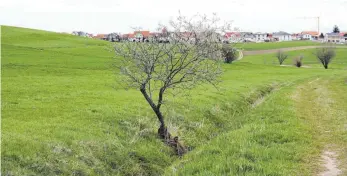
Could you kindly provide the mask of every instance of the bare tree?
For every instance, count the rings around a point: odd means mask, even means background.
[[[280,64],[281,66],[286,59],[287,59],[288,55],[281,50],[278,50],[277,54],[276,52],[276,56]]]
[[[185,91],[193,88],[200,84],[209,83],[214,85],[218,82],[222,71],[220,67],[221,53],[220,33],[229,29],[230,25],[228,23],[220,24],[220,20],[215,14],[210,18],[205,15],[196,15],[191,18],[187,18],[181,15],[175,19],[170,21],[168,26],[160,25],[158,30],[163,29],[171,30],[168,36],[169,43],[161,43],[153,41],[147,43],[127,42],[122,43],[115,46],[116,55],[121,56],[121,66],[119,67],[123,76],[122,81],[127,84],[127,87],[138,89],[142,94],[156,115],[160,123],[158,133],[161,138],[168,140],[171,136],[167,129],[164,116],[161,109],[168,91],[173,92],[176,90],[181,90]]]
[[[321,62],[325,69],[328,69],[328,66],[329,64],[336,55],[336,52],[334,47],[332,46],[326,46],[318,48],[317,48],[315,53],[314,53],[320,62]]]

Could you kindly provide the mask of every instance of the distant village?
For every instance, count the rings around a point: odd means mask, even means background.
[[[285,41],[306,40],[322,42],[336,43],[341,44],[347,43],[347,32],[336,32],[327,33],[323,34],[316,31],[303,31],[299,33],[292,33],[292,34],[282,31],[271,33],[263,33],[259,32],[255,33],[251,32],[228,32],[221,36],[221,42],[227,43],[250,42],[254,42],[258,43],[263,42],[278,42]],[[104,34],[99,34],[95,35],[81,31],[76,31],[72,32],[72,36],[73,35],[84,37],[92,38],[114,42],[126,41],[137,42],[148,42],[154,40],[161,42],[169,42],[169,36],[173,34],[165,29],[161,29],[163,30],[159,32],[141,31],[135,31],[131,33],[125,34],[116,33]],[[190,32],[182,32],[182,34],[193,38]]]

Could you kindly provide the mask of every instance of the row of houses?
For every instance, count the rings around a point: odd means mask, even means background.
[[[74,31],[70,34],[77,36],[89,38],[93,38],[98,39],[105,40],[113,42],[120,41],[121,37],[119,33],[102,34],[98,34],[94,36],[93,34],[81,31]]]
[[[303,32],[300,34],[296,34],[297,37],[302,40],[318,40],[322,42],[340,43],[347,43],[347,32],[333,33],[328,33],[322,34],[324,33],[319,34],[318,32],[314,31],[305,31],[307,32]]]
[[[121,35],[118,33],[112,33],[108,34],[98,34],[92,38],[104,40],[112,42],[117,42],[121,40]]]
[[[87,33],[88,32],[78,31],[73,31],[72,34],[73,35],[84,37],[91,38],[93,38],[93,34]]]
[[[288,41],[292,40],[292,35],[286,32],[280,31],[281,32],[269,33],[263,33],[257,32],[259,33],[245,32],[228,32],[224,34],[223,39],[224,42],[229,42],[233,43],[238,42],[259,42],[278,41]]]
[[[320,34],[315,31],[304,31],[300,33],[296,33],[292,34],[282,31],[271,33],[266,33],[238,32],[228,32],[221,36],[221,41],[226,43],[247,42],[263,42],[282,41],[305,40],[319,41],[324,42],[343,43],[347,43],[347,32],[337,33],[332,33]],[[91,34],[81,31],[75,31],[71,34],[79,36],[105,40],[112,42],[124,41],[141,42],[147,42],[150,40],[156,40],[160,42],[167,42],[170,40],[168,39],[173,33],[168,32],[164,27],[161,32],[139,31],[135,31],[131,33],[125,34],[116,33],[104,34],[99,34],[95,36]],[[183,32],[179,35],[184,35],[191,38],[195,38],[189,35],[192,33],[187,32]]]
[[[224,42],[228,42],[232,43],[239,42],[260,42],[279,41],[288,41],[292,40],[292,35],[286,32],[282,31],[278,32],[272,33],[264,33],[240,32],[228,32],[224,34],[223,38]]]
[[[300,33],[296,33],[292,34],[282,31],[278,31],[280,32],[268,33],[263,33],[241,32],[229,32],[224,35],[224,41],[233,43],[234,42],[259,42],[280,41],[285,41],[302,40],[323,41],[321,42],[347,43],[347,32],[343,33],[333,33],[319,34],[318,32],[314,31],[304,31]]]
[[[159,32],[141,31],[135,31],[132,33],[124,34],[120,37],[124,40],[132,41],[134,42],[136,41],[141,42],[147,42],[150,40],[156,40],[160,42],[168,42],[170,33],[168,32],[166,28],[164,28]]]

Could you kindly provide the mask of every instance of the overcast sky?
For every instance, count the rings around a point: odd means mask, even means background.
[[[140,26],[146,30],[154,30],[160,22],[165,24],[169,19],[177,15],[179,10],[185,15],[189,16],[197,13],[210,14],[214,12],[225,21],[233,21],[233,27],[238,27],[244,31],[261,32],[273,32],[281,30],[288,32],[300,32],[306,30],[317,30],[317,20],[313,18],[301,18],[304,17],[320,17],[320,26],[321,32],[330,32],[335,24],[338,25],[341,31],[347,31],[347,0],[198,0],[122,0],[0,0],[0,25],[6,25],[17,26],[40,29],[59,32],[70,32],[76,30],[81,30],[95,34],[100,33],[118,32],[127,33],[132,31],[132,27],[136,27]]]

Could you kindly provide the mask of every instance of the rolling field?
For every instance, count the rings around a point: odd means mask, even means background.
[[[172,149],[164,144],[156,137],[157,119],[138,90],[125,90],[119,85],[118,73],[111,65],[117,63],[110,43],[102,41],[29,29],[1,26],[2,66],[2,77],[1,170],[2,175],[313,175],[325,169],[319,166],[321,153],[326,150],[334,151],[338,154],[339,168],[347,168],[347,115],[347,95],[347,49],[338,49],[337,56],[327,71],[310,54],[310,50],[289,52],[291,58],[302,52],[305,56],[303,63],[312,68],[279,67],[275,64],[273,55],[246,56],[241,61],[223,65],[224,73],[218,90],[207,84],[189,92],[189,96],[177,97],[170,97],[164,106],[164,113],[170,132],[181,137],[190,150],[183,158],[177,157]],[[251,48],[263,49],[277,47],[254,44]],[[292,43],[282,47],[302,45]],[[292,62],[287,59],[286,64]]]

